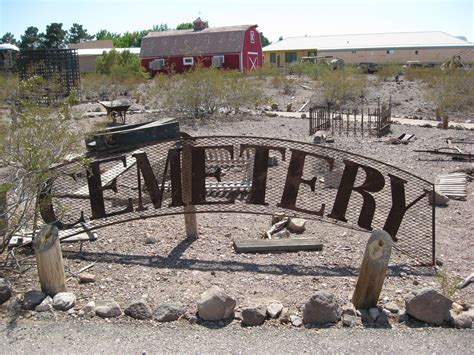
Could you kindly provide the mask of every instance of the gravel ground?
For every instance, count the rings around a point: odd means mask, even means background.
[[[154,326],[146,324],[122,324],[118,326],[106,323],[96,324],[77,322],[58,323],[54,322],[39,322],[23,321],[12,327],[1,327],[0,340],[0,353],[5,354],[54,354],[58,353],[79,354],[91,353],[98,354],[118,353],[123,354],[184,353],[278,354],[324,353],[391,354],[397,353],[418,354],[467,354],[472,351],[473,330],[463,331],[439,328],[393,329],[282,329],[266,326],[255,328],[246,328],[235,325],[220,329],[214,329],[177,324]]]

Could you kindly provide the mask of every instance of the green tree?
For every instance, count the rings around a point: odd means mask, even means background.
[[[33,26],[29,26],[25,31],[24,35],[21,36],[20,48],[23,49],[35,49],[41,46],[41,36],[40,36],[38,28]]]
[[[84,29],[82,25],[75,23],[74,22],[72,26],[68,31],[66,39],[67,43],[78,43],[90,40],[94,39],[94,35],[90,35],[88,34],[86,29]]]
[[[1,43],[8,43],[14,45],[18,44],[17,43],[16,39],[15,39],[13,34],[9,32],[8,32],[0,39]]]
[[[151,31],[154,32],[156,32],[169,31],[170,29],[167,24],[163,24],[163,23],[159,25],[154,25]]]
[[[272,43],[268,40],[268,38],[263,35],[263,32],[260,32],[260,36],[261,42],[262,47],[264,47],[270,44]]]
[[[193,29],[193,24],[191,23],[183,23],[179,24],[176,28],[176,30],[180,30]]]
[[[99,40],[113,40],[120,37],[120,35],[119,34],[110,32],[104,29],[102,29],[95,34],[96,39]]]
[[[46,27],[46,33],[42,36],[44,36],[43,47],[46,48],[65,48],[65,39],[68,32],[62,29],[62,23],[52,23]]]

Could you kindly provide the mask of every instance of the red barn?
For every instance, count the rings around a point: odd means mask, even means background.
[[[142,38],[140,57],[142,66],[153,74],[160,71],[164,72],[171,70],[182,72],[199,63],[206,67],[216,67],[240,70],[241,72],[253,70],[262,66],[263,60],[260,36],[257,30],[257,25],[248,25],[207,28],[207,23],[198,18],[193,24],[195,29],[158,32],[151,32],[146,36]]]

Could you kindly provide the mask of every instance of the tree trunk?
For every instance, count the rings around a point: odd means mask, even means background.
[[[65,273],[57,227],[50,225],[44,225],[40,231],[34,239],[33,244],[36,258],[38,274],[42,291],[47,294],[53,297],[57,293],[66,291]]]
[[[376,306],[378,301],[385,277],[391,252],[393,242],[391,237],[386,231],[378,230],[373,232],[367,244],[355,290],[352,298],[352,302],[356,309],[368,309]]]

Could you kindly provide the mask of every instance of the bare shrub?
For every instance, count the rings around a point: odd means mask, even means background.
[[[272,86],[275,88],[280,89],[283,94],[288,96],[294,94],[296,89],[295,88],[296,83],[294,79],[288,78],[287,76],[283,75],[278,75],[280,76],[275,76],[272,80]]]
[[[367,77],[355,68],[350,67],[346,67],[339,70],[326,71],[321,77],[320,85],[323,93],[323,97],[325,101],[338,107],[349,100],[364,96],[367,88]]]

